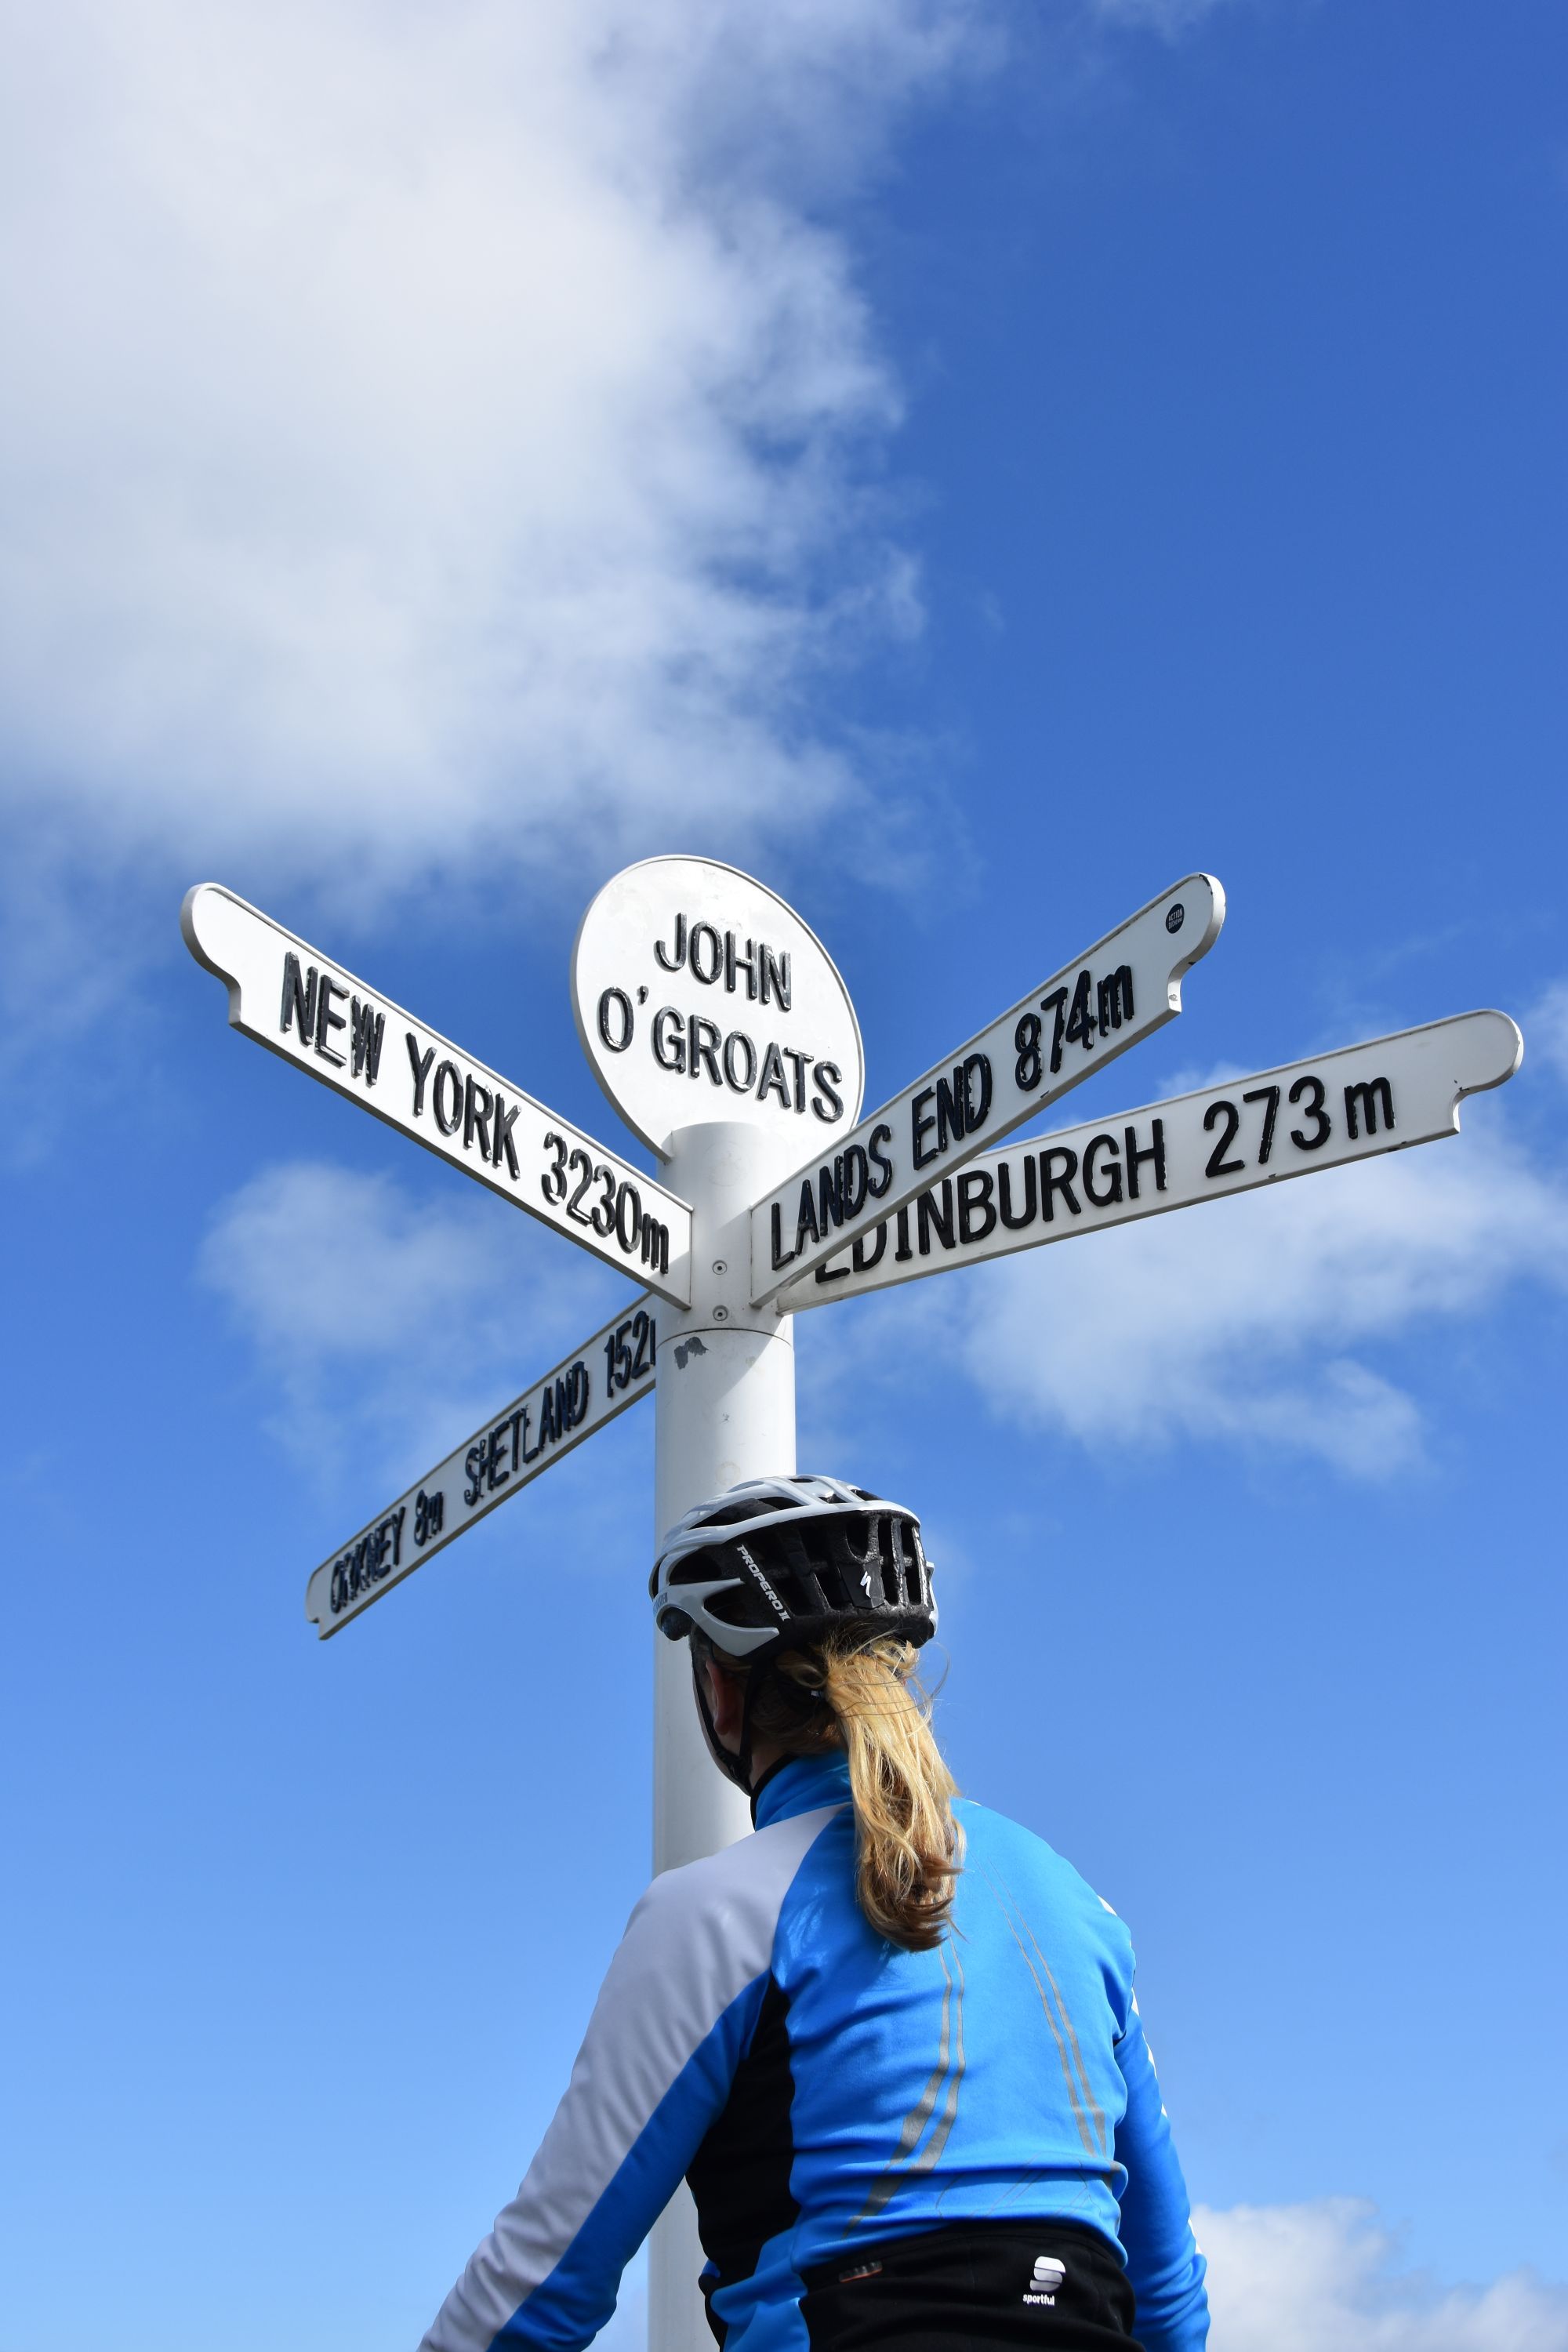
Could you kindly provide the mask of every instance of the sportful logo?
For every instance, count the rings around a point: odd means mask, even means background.
[[[1058,2258],[1043,2255],[1035,2259],[1031,2287],[1026,2290],[1022,2299],[1026,2305],[1055,2306],[1056,2294],[1065,2280],[1065,2263]]]

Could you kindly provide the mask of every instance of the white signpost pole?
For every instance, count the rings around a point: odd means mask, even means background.
[[[752,1304],[752,1205],[822,1138],[846,1133],[858,1117],[864,1076],[859,1030],[844,984],[826,950],[791,908],[748,877],[709,860],[656,857],[615,877],[586,911],[573,954],[573,992],[580,1039],[607,1096],[627,1125],[658,1152],[668,1187],[691,1208],[691,1302],[683,1309],[660,1308],[656,1391],[655,1542],[693,1506],[742,1479],[795,1470],[794,1318],[773,1303]],[[749,1830],[745,1797],[714,1769],[698,1728],[687,1646],[655,1638],[653,1864],[656,1874],[719,1851]],[[703,2263],[692,2200],[683,2187],[656,2225],[649,2245],[650,2352],[699,2352],[711,2341],[698,2282]]]

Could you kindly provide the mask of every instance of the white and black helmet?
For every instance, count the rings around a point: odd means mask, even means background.
[[[917,1516],[908,1508],[831,1476],[802,1475],[746,1480],[688,1513],[664,1538],[649,1581],[657,1625],[671,1640],[696,1634],[727,1655],[751,1664],[789,1649],[805,1648],[849,1622],[922,1646],[936,1632],[937,1612]]]

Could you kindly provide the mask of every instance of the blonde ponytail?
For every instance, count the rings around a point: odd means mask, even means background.
[[[911,1644],[886,1635],[866,1640],[862,1634],[779,1657],[776,1674],[796,1686],[779,1721],[767,1703],[773,1693],[762,1689],[752,1720],[756,1732],[772,1734],[792,1754],[841,1747],[847,1758],[857,1827],[857,1896],[871,1927],[895,1945],[916,1951],[932,1949],[946,1933],[962,1860],[962,1832],[951,1808],[956,1790],[931,1728],[931,1702],[914,1675],[918,1654]],[[812,1702],[802,1722],[798,1693]]]

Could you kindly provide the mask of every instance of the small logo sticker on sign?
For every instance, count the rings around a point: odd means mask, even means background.
[[[1184,907],[1181,902],[1177,902],[1168,910],[1165,921],[1165,926],[1169,933],[1174,934],[1182,928],[1184,919]]]

